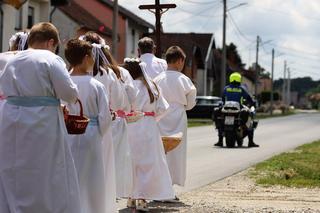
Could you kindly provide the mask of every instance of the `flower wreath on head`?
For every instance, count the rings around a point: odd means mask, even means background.
[[[9,45],[10,49],[12,49],[17,39],[20,38],[20,40],[18,44],[18,50],[20,51],[24,50],[25,45],[26,45],[29,34],[30,33],[24,32],[18,32],[11,36],[11,38],[9,40]]]
[[[124,63],[136,62],[138,63],[142,62],[138,59],[140,58],[124,58]]]

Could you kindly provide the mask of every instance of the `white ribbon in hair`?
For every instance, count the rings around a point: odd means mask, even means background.
[[[99,43],[101,46],[102,44],[102,47],[107,49],[110,50],[110,46],[106,44],[105,40],[103,38],[99,37],[100,38]],[[85,35],[81,35],[78,39],[80,40],[87,41],[86,38],[86,36]]]
[[[12,35],[10,39],[9,40],[9,45],[10,49],[12,49],[17,39],[20,38],[19,44],[18,45],[18,49],[19,51],[24,50],[24,48],[26,44],[28,37],[29,33],[21,32],[17,32],[16,34]]]
[[[159,97],[159,93],[154,83],[152,83],[152,82],[146,71],[146,63],[142,62],[141,63],[138,59],[134,59],[135,61],[140,62],[139,65],[140,66],[144,77],[151,90],[151,91],[155,97]]]
[[[109,65],[110,64],[103,51],[102,48],[104,48],[104,45],[93,43],[92,46],[93,46],[92,51],[92,53],[95,63],[97,63],[97,67],[100,67],[100,64],[99,57],[101,57],[103,61],[106,65]]]

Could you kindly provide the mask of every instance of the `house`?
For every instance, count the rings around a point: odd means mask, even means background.
[[[272,80],[268,77],[260,77],[259,80],[258,88],[257,89],[257,93],[259,94],[264,91],[271,91],[272,84]]]
[[[185,52],[187,56],[183,73],[189,77],[193,82],[197,88],[197,95],[212,95],[214,91],[213,86],[215,78],[215,72],[213,52],[215,48],[215,42],[213,34],[205,33],[161,33],[161,50],[163,57],[167,49],[171,46],[175,45],[181,47]],[[149,36],[155,40],[154,34],[147,34],[144,36]]]
[[[27,0],[24,4],[22,0],[22,6],[18,9],[9,4],[3,2],[15,2],[13,1],[0,1],[0,48],[1,52],[8,50],[9,46],[8,42],[11,36],[17,32],[27,28],[30,28],[36,23],[50,20],[49,19],[50,7],[50,0]]]
[[[87,31],[95,31],[102,35],[110,46],[112,46],[112,29],[113,7],[113,1],[109,0],[69,0],[69,5],[61,6],[52,14],[52,23],[57,26],[61,33],[61,40],[65,42],[71,38],[75,37],[77,34],[84,33]],[[154,26],[133,13],[124,8],[119,5],[118,24],[118,55],[115,57],[120,64],[125,57],[133,57],[137,55],[137,43],[142,34],[147,33],[155,28]]]

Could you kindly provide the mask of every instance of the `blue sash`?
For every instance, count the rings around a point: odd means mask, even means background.
[[[45,96],[29,96],[31,97],[25,96],[10,96],[12,97],[6,97],[7,103],[18,106],[26,107],[30,107],[49,106],[59,106],[60,104],[60,100],[53,97]]]
[[[99,125],[97,117],[90,117],[90,120],[89,125],[92,126],[98,126]]]

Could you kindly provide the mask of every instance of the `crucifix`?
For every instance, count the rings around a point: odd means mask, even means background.
[[[160,4],[160,0],[155,0],[155,4],[153,5],[140,5],[139,8],[140,10],[146,9],[150,11],[155,14],[156,18],[156,35],[155,33],[156,39],[156,54],[154,54],[158,57],[161,57],[161,42],[160,38],[161,30],[161,25],[160,18],[161,20],[161,15],[167,11],[171,8],[175,8],[176,6],[176,4]],[[166,10],[163,10],[164,9]]]

